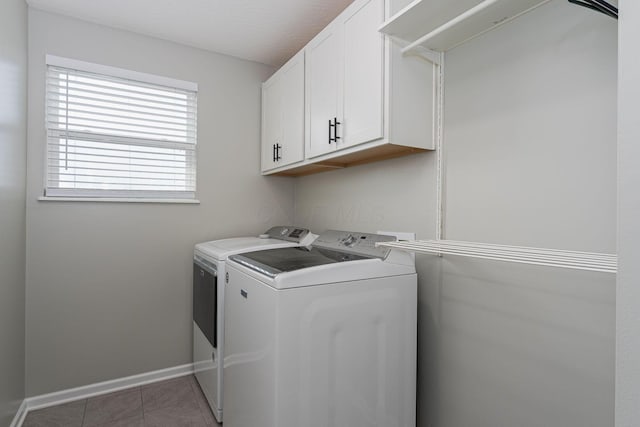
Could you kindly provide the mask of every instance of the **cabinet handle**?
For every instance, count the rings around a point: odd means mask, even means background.
[[[278,161],[282,159],[281,153],[282,147],[280,144],[276,144],[276,155],[275,160]]]
[[[337,142],[337,140],[341,139],[337,134],[337,126],[341,124],[342,123],[337,121],[337,117],[334,117],[333,122],[329,119],[329,145],[333,142]],[[333,127],[333,138],[331,131]]]
[[[273,144],[272,147],[272,159],[274,163],[276,160],[276,144]]]

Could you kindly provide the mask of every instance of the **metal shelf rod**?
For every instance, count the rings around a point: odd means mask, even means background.
[[[502,256],[527,258],[532,259],[546,259],[561,262],[568,260],[578,262],[589,263],[593,262],[614,265],[616,260],[611,257],[606,258],[582,256],[575,256],[568,254],[562,255],[550,253],[545,253],[543,249],[537,253],[532,253],[512,251],[508,248],[494,249],[481,246],[471,246],[463,247],[454,245],[426,242],[400,242],[401,244],[410,245],[413,247],[422,247],[437,250],[447,250],[464,252],[493,254]]]
[[[500,252],[499,251],[473,250],[463,250],[452,248],[444,248],[438,245],[437,247],[425,248],[432,252],[439,253],[446,253],[466,256],[479,255],[499,258],[505,260],[520,260],[534,262],[543,262],[552,263],[555,265],[563,265],[568,264],[587,267],[596,267],[615,268],[615,262],[586,261],[582,259],[574,259],[567,257],[563,258],[553,257],[534,256],[512,255],[504,251]]]
[[[553,249],[513,246],[500,245],[494,244],[477,243],[446,240],[445,244],[450,247],[471,248],[486,248],[489,250],[493,249],[507,251],[514,253],[531,254],[537,254],[561,257],[572,257],[578,259],[597,259],[605,261],[615,260],[615,255],[574,251]],[[434,244],[440,244],[436,240]]]
[[[379,243],[380,246],[395,248],[414,252],[441,255],[451,255],[543,266],[612,273],[617,273],[617,256],[613,254],[607,254],[525,247],[441,240],[431,240],[429,241],[404,241]]]

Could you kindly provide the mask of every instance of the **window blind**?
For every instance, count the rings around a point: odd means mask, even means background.
[[[151,76],[144,81],[144,74],[130,72],[136,79],[124,77],[126,70],[103,67],[101,71],[118,71],[109,74],[87,70],[98,66],[65,67],[55,64],[63,62],[47,59],[46,104],[47,147],[46,196],[79,197],[176,198],[194,198],[196,189],[197,91],[153,82],[164,78]]]

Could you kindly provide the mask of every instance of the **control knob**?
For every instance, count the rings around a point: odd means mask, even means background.
[[[357,241],[356,237],[351,234],[344,238],[343,243],[344,246],[352,247],[356,242]]]

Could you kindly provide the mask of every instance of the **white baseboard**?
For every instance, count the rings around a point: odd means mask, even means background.
[[[26,398],[21,408],[25,407],[24,414],[19,422],[10,426],[12,427],[20,427],[28,411],[44,408],[82,399],[84,399],[129,388],[148,384],[177,377],[189,375],[193,373],[193,363],[131,376],[102,382],[74,388],[42,395]]]
[[[26,417],[27,413],[27,404],[26,400],[27,399],[23,400],[15,416],[9,427],[21,427]]]

